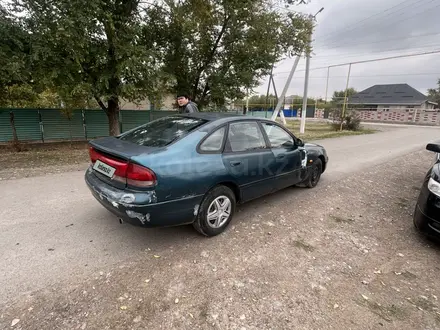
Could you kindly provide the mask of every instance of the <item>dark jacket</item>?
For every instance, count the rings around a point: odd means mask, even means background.
[[[179,113],[190,113],[199,112],[196,103],[189,101],[185,106],[179,107]]]

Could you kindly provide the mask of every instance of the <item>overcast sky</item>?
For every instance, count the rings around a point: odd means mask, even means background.
[[[311,61],[309,96],[325,98],[327,68],[316,70],[312,69],[332,65],[398,55],[426,52],[440,50],[440,0],[311,0],[310,4],[293,7],[294,9],[302,12],[314,14],[323,6],[325,10],[317,16],[317,24],[313,37],[313,46],[314,50]],[[436,87],[440,74],[440,53],[429,55],[352,65],[350,86],[362,90],[376,84],[406,83],[424,93],[430,88]],[[328,97],[331,98],[333,91],[345,89],[348,66],[330,68],[330,76]],[[279,95],[283,88],[294,59],[287,59],[277,64],[275,71],[275,82]],[[305,60],[302,58],[288,91],[288,95],[295,94],[302,95],[304,87],[304,74]],[[268,84],[267,78],[255,92],[265,94]]]

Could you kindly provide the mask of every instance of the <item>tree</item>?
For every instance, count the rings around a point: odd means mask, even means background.
[[[107,115],[110,135],[117,135],[119,131],[119,103],[121,98],[134,101],[155,93],[154,84],[157,80],[155,75],[157,71],[154,49],[140,43],[142,27],[148,25],[151,18],[140,9],[140,0],[57,0],[15,0],[15,14],[21,13],[23,23],[28,31],[32,31],[33,59],[40,64],[37,70],[39,79],[67,100],[77,100],[79,95],[86,100],[93,98]]]
[[[271,1],[263,0],[188,0],[184,1],[168,1],[169,6],[167,10],[169,23],[156,22],[154,35],[163,36],[164,71],[175,78],[171,91],[183,90],[189,92],[201,108],[210,103],[222,105],[228,100],[242,99],[247,89],[252,90],[263,76],[268,75],[273,64],[286,54],[299,53],[303,48],[311,27],[310,22],[301,15],[291,12],[284,14],[273,9]],[[162,10],[155,7],[155,11]]]
[[[342,91],[334,91],[332,99],[332,102],[336,104],[342,101],[343,103],[345,96],[345,90],[340,90]],[[347,97],[349,97],[353,95],[358,93],[356,89],[352,88],[348,88],[347,91]]]
[[[437,109],[440,104],[440,78],[437,83],[438,85],[438,87],[433,89],[428,89],[428,96],[429,100],[437,103]]]
[[[260,78],[267,73],[273,64],[288,52],[299,52],[310,29],[310,23],[299,14],[291,13],[283,15],[273,7],[274,2],[289,5],[304,2],[300,0],[163,0],[142,1],[138,0],[14,0],[13,11],[30,40],[33,69],[32,73],[45,89],[53,90],[65,103],[76,104],[94,99],[108,116],[110,136],[119,133],[119,104],[122,99],[137,102],[147,97],[151,100],[158,100],[161,93],[189,89],[202,107],[210,102],[223,105],[227,99],[234,100],[243,97],[243,89],[255,86]]]
[[[14,19],[2,5],[0,5],[0,106],[12,106],[18,101],[22,99],[30,99],[35,96],[30,85],[32,83],[30,53],[30,38],[18,21]]]

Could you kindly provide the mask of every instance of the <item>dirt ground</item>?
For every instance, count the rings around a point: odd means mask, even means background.
[[[65,171],[70,171],[83,170],[87,168],[87,163],[89,160],[87,145],[85,142],[76,142],[72,144],[67,143],[47,144],[22,145],[22,151],[16,153],[12,148],[3,146],[0,150],[0,180],[15,179],[38,176],[48,174],[59,173]]]
[[[142,258],[134,257],[122,264],[116,264],[83,281],[66,281],[50,288],[16,297],[14,301],[0,304],[0,329],[7,329],[293,329],[438,329],[440,325],[439,296],[440,269],[438,265],[439,248],[415,233],[412,224],[412,213],[422,180],[432,160],[432,154],[423,151],[330,184],[323,182],[314,190],[293,188],[240,207],[235,220],[224,234],[211,239],[198,236],[189,228],[182,228],[188,235],[186,242],[175,244],[171,235],[168,239],[169,248],[159,254],[153,246],[144,250]],[[170,229],[156,229],[162,232]]]

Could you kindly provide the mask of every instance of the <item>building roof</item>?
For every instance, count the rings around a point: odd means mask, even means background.
[[[352,104],[377,105],[388,105],[392,104],[399,105],[420,105],[423,103],[428,101],[428,97],[426,96],[407,84],[389,84],[385,85],[375,85],[356,94],[350,97],[347,103]]]

